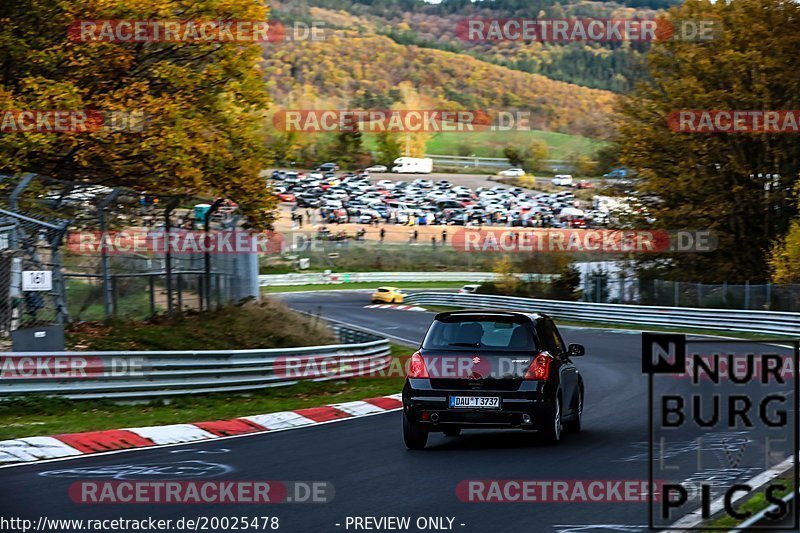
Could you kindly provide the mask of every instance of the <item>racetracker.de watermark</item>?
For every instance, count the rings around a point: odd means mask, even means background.
[[[68,487],[68,496],[73,502],[81,504],[241,504],[328,503],[332,501],[336,494],[332,483],[321,481],[251,481],[211,480],[191,481],[163,480],[121,481],[99,481],[87,480],[73,483]]]
[[[787,133],[793,134],[800,133],[800,111],[796,110],[678,110],[668,114],[667,123],[672,131],[679,133]]]
[[[460,501],[468,503],[590,503],[642,503],[648,500],[648,482],[644,480],[600,480],[596,479],[580,480],[462,480],[456,487],[456,495]],[[659,492],[656,485],[653,492]]]
[[[442,110],[432,109],[404,110],[380,109],[372,110],[350,109],[295,109],[277,111],[273,116],[273,125],[277,130],[286,132],[321,133],[343,132],[392,133],[466,133],[482,131],[530,131],[537,129],[533,114],[527,111],[503,111],[493,112],[481,110]]]
[[[409,375],[414,356],[374,358],[361,358],[348,355],[334,356],[316,356],[298,355],[278,357],[273,365],[273,371],[277,377],[292,379],[307,379],[357,376],[363,378],[385,379],[405,377]],[[500,356],[482,357],[472,354],[464,355],[428,355],[424,357],[425,370],[429,378],[460,379],[513,379],[524,374],[531,364],[531,358],[517,356],[509,357]]]
[[[513,252],[524,253],[663,253],[686,252],[710,252],[717,248],[717,240],[714,233],[710,231],[625,230],[593,229],[528,229],[499,228],[495,229],[460,229],[454,235],[450,244],[458,251],[473,253]]]
[[[133,356],[119,356],[109,357],[74,355],[50,355],[6,354],[0,356],[0,381],[7,379],[92,379],[112,377],[143,377],[149,374],[152,365],[145,358]]]
[[[163,254],[167,252],[195,254],[234,254],[247,253],[270,254],[279,253],[283,250],[284,240],[281,234],[272,231],[262,232],[254,232],[241,230],[223,231],[173,230],[168,233],[162,231],[122,230],[105,232],[93,231],[85,231],[70,233],[67,239],[67,247],[72,253],[93,255],[105,252],[110,255],[153,254]]]
[[[163,43],[207,43],[211,42],[254,43],[277,43],[293,41],[323,41],[326,35],[324,21],[316,21],[309,23],[295,22],[287,26],[278,21],[253,20],[77,20],[72,22],[67,29],[68,40],[77,42],[140,43],[158,42]]]
[[[126,111],[70,110],[0,110],[0,133],[91,133],[100,131],[140,133],[146,129],[148,118],[144,112],[138,110]]]
[[[474,18],[459,21],[455,29],[456,36],[461,40],[469,42],[524,41],[539,42],[572,42],[576,41],[609,42],[631,41],[636,42],[650,42],[674,40],[691,41],[708,41],[714,39],[719,32],[720,25],[712,20],[694,20],[672,21],[665,19],[606,19],[584,18],[556,19],[541,18],[535,19],[516,18],[504,19],[482,19]]]

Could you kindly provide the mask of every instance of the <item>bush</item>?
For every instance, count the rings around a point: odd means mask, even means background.
[[[317,345],[335,344],[338,340],[323,322],[292,310],[277,300],[267,299],[259,303],[251,300],[217,310],[204,312],[192,311],[171,317],[164,315],[141,321],[113,321],[108,324],[96,322],[84,322],[73,325],[68,332],[68,342],[71,347],[83,350],[195,350],[199,348],[207,350],[284,348]]]

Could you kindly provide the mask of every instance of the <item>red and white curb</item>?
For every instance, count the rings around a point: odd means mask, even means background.
[[[364,306],[364,308],[386,309],[390,309],[408,311],[426,311],[426,309],[422,307],[408,305],[388,304],[373,304]]]
[[[317,407],[216,421],[121,429],[38,437],[31,437],[0,441],[0,466],[139,448],[188,443],[243,435],[298,428],[399,410],[402,406],[400,394]]]

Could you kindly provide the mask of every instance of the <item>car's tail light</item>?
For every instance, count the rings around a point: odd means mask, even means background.
[[[409,366],[408,378],[429,378],[429,375],[423,359],[420,353],[417,352],[412,355]]]
[[[539,353],[534,359],[529,366],[524,376],[524,380],[547,381],[549,374],[549,370],[552,359],[552,357],[545,353]]]

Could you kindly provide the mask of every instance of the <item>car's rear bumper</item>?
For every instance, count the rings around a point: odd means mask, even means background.
[[[412,387],[408,379],[403,391],[403,405],[405,414],[412,423],[431,431],[442,431],[451,427],[470,428],[516,428],[530,430],[538,430],[549,425],[550,417],[553,411],[553,406],[544,393],[538,389],[509,391],[485,390],[468,391],[462,390],[417,389]],[[450,396],[496,396],[500,398],[500,409],[450,408]]]

